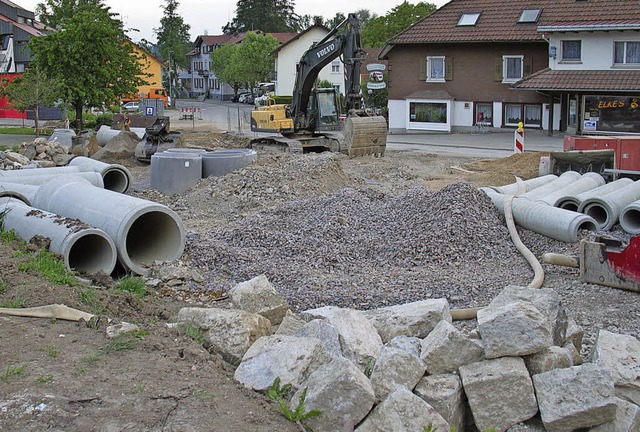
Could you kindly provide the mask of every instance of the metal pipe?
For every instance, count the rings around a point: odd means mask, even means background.
[[[527,192],[518,198],[527,199],[533,201],[543,198],[547,195],[554,192],[560,188],[570,184],[578,180],[582,177],[578,172],[572,171],[565,172],[556,179],[532,190]]]
[[[596,230],[596,224],[593,218],[586,215],[561,209],[537,202],[518,197],[513,199],[512,206],[513,217],[517,225],[521,227],[560,241],[571,243],[578,242],[578,231],[583,230]],[[504,215],[504,202],[507,196],[501,194],[490,188],[481,188],[489,197],[500,213]]]
[[[114,269],[116,262],[116,248],[112,239],[103,231],[85,224],[77,220],[65,218],[55,214],[33,208],[18,200],[4,197],[0,199],[0,209],[5,212],[3,220],[5,230],[14,230],[19,237],[28,242],[37,235],[50,239],[49,250],[61,255],[66,266],[70,269],[83,273],[91,274],[102,271],[109,275]]]
[[[557,203],[567,195],[571,195],[591,190],[603,185],[607,182],[605,180],[600,174],[593,172],[584,173],[581,178],[574,182],[572,182],[552,192],[547,195],[536,200],[537,202],[541,202],[549,205],[558,207]]]
[[[112,238],[115,243],[119,260],[125,268],[137,274],[146,275],[149,271],[148,267],[157,261],[172,261],[180,257],[184,251],[185,239],[184,227],[178,215],[166,206],[104,189],[95,188],[85,181],[80,179],[71,180],[60,177],[40,186],[33,200],[34,207],[67,217],[74,218],[103,230]]]
[[[132,175],[126,167],[118,164],[109,164],[93,159],[81,156],[77,156],[69,162],[69,166],[73,167],[77,167],[82,171],[92,171],[100,173],[102,175],[104,183],[104,188],[110,190],[124,194],[128,191],[132,183]]]
[[[635,235],[640,233],[640,200],[633,202],[629,204],[621,211],[619,219],[620,224],[623,229],[628,233]]]
[[[629,178],[622,178],[613,182],[602,185],[597,188],[574,195],[567,195],[558,199],[556,206],[567,210],[578,211],[580,205],[584,200],[595,197],[602,196],[610,192],[618,189],[634,182]]]
[[[612,228],[618,220],[621,211],[628,205],[635,201],[640,200],[640,181],[636,181],[616,190],[610,192],[605,195],[584,200],[579,207],[578,211],[594,218],[599,230],[608,230]]]

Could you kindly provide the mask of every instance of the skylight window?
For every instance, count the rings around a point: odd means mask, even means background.
[[[457,25],[460,26],[475,26],[480,15],[480,13],[463,13],[461,16]]]
[[[518,21],[520,23],[535,23],[537,22],[542,11],[541,9],[527,9],[523,10]]]

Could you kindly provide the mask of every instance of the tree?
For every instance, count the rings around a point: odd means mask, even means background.
[[[326,21],[325,25],[330,29],[334,29],[335,28],[345,20],[346,18],[344,14],[340,12],[339,12],[331,19]]]
[[[168,80],[171,81],[177,74],[177,67],[188,67],[188,60],[186,53],[191,49],[192,45],[189,33],[190,29],[190,25],[185,23],[183,19],[176,11],[180,3],[176,0],[165,0],[164,14],[160,21],[160,27],[153,30],[157,37],[157,43],[160,55],[168,64],[169,75]]]
[[[239,45],[235,44],[223,45],[212,52],[210,56],[211,66],[211,70],[217,78],[231,86],[234,92],[234,95],[237,95],[239,90],[244,84],[241,75],[243,64],[237,53]]]
[[[126,38],[121,21],[115,18],[107,6],[92,3],[75,7],[70,16],[61,18],[57,31],[43,37],[31,38],[28,45],[34,57],[34,65],[60,83],[59,93],[61,99],[75,108],[78,129],[82,129],[82,115],[84,107],[101,107],[115,103],[120,96],[137,92],[137,87],[144,83],[145,76],[141,70],[138,57],[133,51],[131,44],[125,43]]]
[[[91,6],[99,6],[102,4],[102,0],[46,0],[46,3],[39,3],[36,8],[36,14],[41,22],[54,29],[59,28],[63,19],[71,17],[76,10],[82,7]]]
[[[8,99],[10,105],[23,113],[29,109],[34,109],[34,119],[36,134],[37,136],[39,132],[39,119],[38,106],[50,106],[57,100],[59,84],[56,80],[49,77],[42,71],[36,67],[30,67],[22,76],[18,77],[11,81],[5,78],[1,83],[0,94]]]
[[[365,22],[362,31],[362,39],[364,47],[375,47],[380,48],[384,46],[389,38],[399,33],[436,10],[436,5],[425,2],[419,2],[415,6],[406,1],[394,7],[387,15],[372,18]]]
[[[227,23],[223,29],[224,34],[261,30],[266,33],[281,32],[297,32],[301,30],[300,19],[295,13],[295,2],[292,0],[238,0],[236,6],[236,15],[231,22]]]

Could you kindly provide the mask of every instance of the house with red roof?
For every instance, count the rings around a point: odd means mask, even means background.
[[[379,57],[389,61],[389,123],[391,132],[432,131],[452,131],[470,129],[479,122],[493,128],[516,127],[521,121],[526,128],[557,130],[584,130],[585,115],[591,122],[586,124],[589,129],[612,129],[607,125],[593,125],[593,117],[600,119],[603,115],[592,108],[600,102],[589,95],[632,96],[640,91],[640,63],[638,49],[640,38],[640,0],[523,0],[516,2],[501,0],[452,0],[422,20],[390,39]],[[632,103],[630,98],[624,102],[628,108]]]

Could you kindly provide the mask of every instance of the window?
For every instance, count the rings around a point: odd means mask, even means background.
[[[480,13],[463,13],[460,18],[457,25],[460,26],[475,26],[480,15]]]
[[[493,103],[475,103],[475,124],[481,123],[485,125],[493,125]]]
[[[414,102],[409,103],[409,122],[428,123],[447,123],[447,103],[429,102],[422,103]]]
[[[561,42],[562,51],[561,54],[561,61],[576,62],[581,61],[581,40],[567,40]]]
[[[331,73],[339,73],[340,71],[340,60],[333,60],[331,64]]]
[[[521,14],[519,19],[518,22],[521,23],[535,23],[537,22],[542,10],[540,9],[525,9]]]
[[[504,109],[504,124],[507,126],[518,126],[518,122],[523,122],[525,127],[542,127],[542,106],[538,104],[505,104]]]
[[[523,56],[503,56],[503,82],[517,82],[523,78]]]
[[[640,64],[640,42],[614,42],[614,64],[620,65],[621,64],[633,64],[635,65]]]
[[[440,56],[436,57],[431,57],[427,57],[427,81],[436,82],[445,82],[445,57]]]

